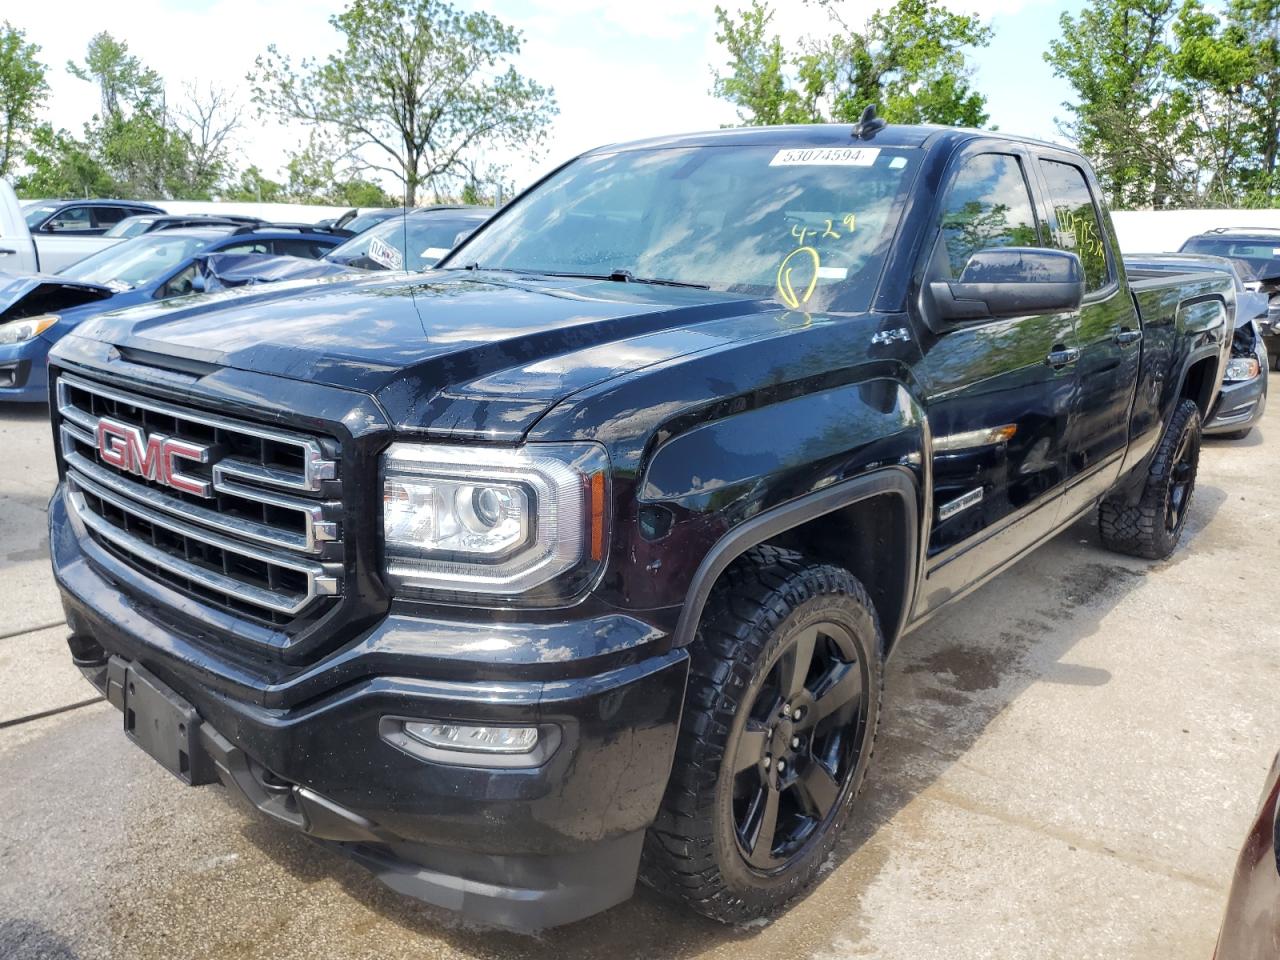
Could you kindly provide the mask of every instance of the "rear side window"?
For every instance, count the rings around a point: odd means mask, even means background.
[[[250,253],[261,254],[271,253],[269,241],[264,240],[243,242],[220,248],[217,252],[229,254],[248,254]]]
[[[97,228],[109,228],[129,216],[130,211],[120,207],[100,206],[93,208],[93,220]]]
[[[935,263],[938,270],[949,267],[951,279],[959,278],[972,255],[980,250],[993,248],[1040,245],[1032,202],[1019,160],[1016,156],[1003,154],[978,154],[964,160],[946,196],[941,223],[941,242],[944,250],[935,253]]]
[[[317,259],[324,255],[331,247],[315,241],[302,239],[274,240],[275,253],[305,258]]]
[[[1087,292],[1094,292],[1108,285],[1111,279],[1106,250],[1105,237],[1087,181],[1082,170],[1074,165],[1050,160],[1040,160],[1048,191],[1054,220],[1053,231],[1055,247],[1076,253],[1081,259],[1084,269]]]

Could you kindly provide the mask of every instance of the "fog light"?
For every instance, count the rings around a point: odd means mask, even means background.
[[[516,727],[482,726],[435,722],[406,721],[403,728],[413,738],[431,747],[446,750],[491,754],[528,754],[538,746],[539,732],[536,727]]]

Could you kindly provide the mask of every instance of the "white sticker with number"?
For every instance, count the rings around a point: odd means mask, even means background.
[[[829,147],[825,148],[799,148],[779,150],[770,162],[770,166],[820,165],[829,166],[871,166],[880,152],[879,148]]]
[[[369,258],[387,268],[393,270],[400,270],[403,265],[403,256],[397,248],[374,236],[371,240],[368,254]]]

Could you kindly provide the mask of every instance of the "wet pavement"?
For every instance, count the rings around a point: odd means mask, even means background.
[[[98,701],[66,659],[60,608],[48,574],[44,510],[54,479],[49,430],[42,407],[0,407],[0,702],[0,958],[491,958],[979,958],[1209,958],[1233,864],[1280,736],[1280,621],[1274,574],[1280,564],[1280,406],[1274,403],[1262,427],[1244,442],[1206,442],[1187,537],[1172,559],[1155,565],[1114,556],[1099,548],[1091,523],[1081,523],[905,640],[889,668],[882,733],[863,799],[820,887],[772,923],[726,928],[683,912],[649,890],[603,915],[534,938],[472,927],[443,912],[397,896],[346,860],[233,804],[221,787],[186,788],[123,738],[118,712]]]

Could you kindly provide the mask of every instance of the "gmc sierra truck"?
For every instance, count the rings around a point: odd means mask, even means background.
[[[627,899],[638,877],[714,919],[739,923],[777,909],[810,886],[853,810],[876,735],[885,662],[905,634],[1092,510],[1109,548],[1158,559],[1178,545],[1195,485],[1201,421],[1218,391],[1235,301],[1230,278],[1211,273],[1128,281],[1095,178],[1083,157],[1057,146],[977,131],[887,125],[870,118],[860,124],[730,130],[611,146],[572,159],[515,199],[432,271],[247,288],[117,312],[80,326],[54,348],[49,382],[61,480],[50,503],[51,550],[76,664],[122,713],[125,734],[187,784],[219,781],[265,815],[354,857],[396,890],[495,924],[527,929],[573,921]]]

